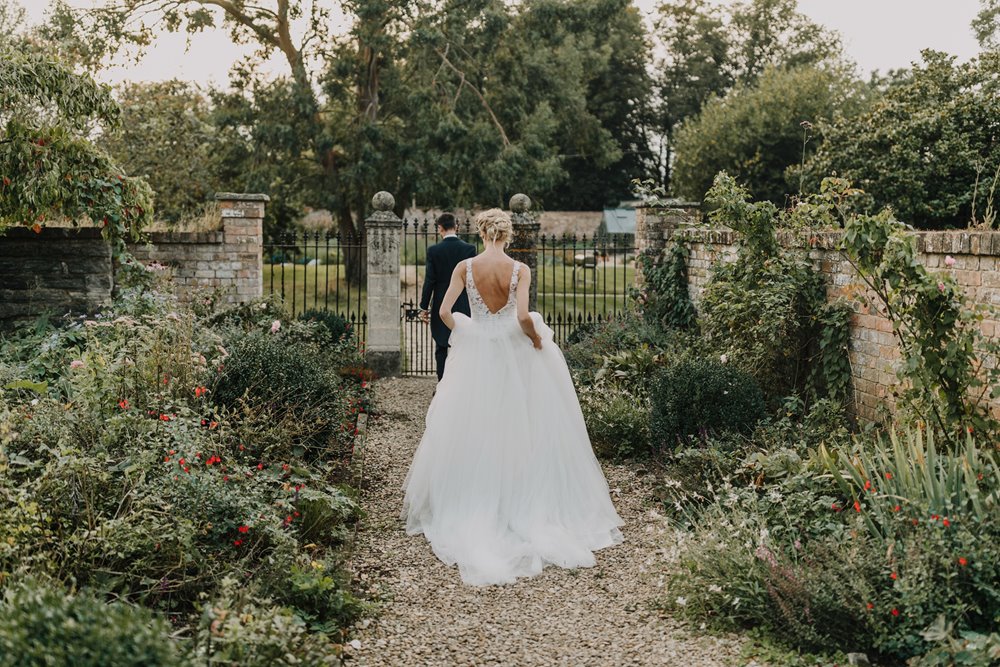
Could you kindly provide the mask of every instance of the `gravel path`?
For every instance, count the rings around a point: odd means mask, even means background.
[[[672,558],[672,531],[648,502],[648,490],[633,465],[604,465],[617,509],[624,520],[625,544],[597,552],[597,567],[575,570],[547,567],[540,576],[503,587],[472,588],[461,584],[457,569],[438,562],[423,537],[407,537],[399,517],[404,477],[423,430],[425,413],[434,387],[434,380],[416,379],[381,380],[376,388],[381,416],[369,425],[362,505],[367,515],[360,532],[352,565],[357,580],[368,583],[383,602],[377,618],[363,621],[357,628],[355,645],[346,647],[349,656],[360,665],[384,666],[453,665],[739,665],[740,639],[702,635],[653,609],[652,600],[665,596],[660,575],[664,561]]]

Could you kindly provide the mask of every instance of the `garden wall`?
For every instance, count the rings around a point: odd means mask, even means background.
[[[806,249],[814,265],[824,275],[830,298],[845,297],[852,305],[850,356],[856,415],[865,420],[876,420],[884,410],[893,406],[892,390],[898,382],[895,370],[899,355],[890,321],[867,308],[856,298],[863,287],[850,264],[837,249],[841,232],[797,234],[783,231],[778,239],[784,247]],[[914,232],[921,261],[932,271],[946,271],[953,275],[973,303],[1000,307],[1000,232],[958,231]],[[675,220],[695,221],[697,214],[691,209],[681,218],[678,214],[658,215],[648,209],[640,211],[637,238],[640,253],[647,248],[653,251],[680,235],[687,239],[691,250],[689,262],[689,289],[695,304],[711,276],[711,267],[718,261],[733,261],[736,256],[737,233],[725,229],[679,228]],[[1000,332],[997,319],[988,319],[983,322],[984,334],[991,337]],[[947,255],[956,259],[952,267],[944,268]]]
[[[0,326],[15,321],[33,318],[43,313],[90,312],[108,299],[112,289],[112,263],[110,246],[101,237],[98,229],[74,229],[46,228],[37,233],[27,228],[12,228],[0,237]]]
[[[95,228],[42,228],[38,234],[26,228],[12,228],[0,237],[0,328],[44,314],[87,313],[95,311],[110,300],[114,286],[114,268],[110,246]],[[217,194],[221,230],[208,232],[152,232],[145,243],[130,246],[131,253],[142,262],[158,262],[169,269],[177,292],[182,296],[192,294],[195,289],[219,290],[225,301],[240,302],[261,296],[263,287],[263,220],[266,195]]]

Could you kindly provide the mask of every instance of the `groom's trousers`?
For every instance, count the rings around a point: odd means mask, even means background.
[[[448,343],[442,344],[435,342],[435,353],[437,377],[439,381],[442,379],[449,347]]]

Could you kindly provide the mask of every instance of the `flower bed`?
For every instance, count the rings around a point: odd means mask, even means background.
[[[0,610],[0,653],[29,655],[38,600],[54,600],[68,617],[114,600],[107,614],[142,619],[152,613],[160,630],[151,634],[109,629],[107,640],[135,646],[134,660],[117,656],[115,664],[173,664],[170,660],[249,665],[296,659],[306,664],[336,663],[344,629],[363,610],[342,570],[343,546],[358,510],[348,478],[357,414],[371,408],[367,379],[341,371],[362,367],[353,342],[315,322],[285,322],[277,304],[263,301],[219,311],[209,298],[187,308],[153,287],[145,275],[100,316],[53,325],[40,322],[5,339],[0,349],[0,591],[6,596]]]

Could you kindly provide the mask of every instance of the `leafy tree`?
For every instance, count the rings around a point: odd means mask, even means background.
[[[684,197],[700,200],[711,186],[716,174],[724,170],[746,184],[755,197],[782,204],[789,193],[797,192],[799,186],[786,175],[787,168],[800,163],[813,144],[809,127],[839,115],[851,117],[863,103],[862,86],[841,70],[801,67],[792,69],[768,69],[754,85],[739,84],[725,96],[710,98],[698,116],[689,119],[676,132],[675,192]]]
[[[0,36],[6,39],[10,39],[18,34],[23,30],[25,21],[25,11],[22,6],[15,2],[8,0],[0,0]]]
[[[157,220],[175,222],[201,213],[206,202],[216,190],[218,168],[215,158],[219,148],[209,100],[188,83],[174,80],[160,83],[136,83],[127,85],[118,90],[117,99],[122,108],[122,121],[117,131],[105,133],[98,142],[130,173],[142,175],[153,188]]]
[[[923,51],[923,63],[915,66],[909,76],[890,85],[882,98],[861,116],[831,118],[821,129],[825,139],[806,168],[813,185],[831,173],[848,179],[872,196],[877,207],[891,206],[899,219],[919,227],[965,226],[972,217],[974,197],[978,212],[986,208],[990,182],[1000,165],[1000,52],[988,52],[972,62],[956,65],[955,58],[941,52]]]
[[[732,87],[733,79],[728,67],[731,44],[720,9],[704,0],[683,0],[683,2],[661,4],[655,27],[667,53],[659,65],[660,71],[657,82],[661,102],[658,111],[658,122],[665,139],[659,165],[666,185],[671,182],[672,155],[674,131],[684,120],[697,114],[712,95],[722,93]]]
[[[256,3],[200,0],[109,0],[92,10],[57,10],[52,30],[92,63],[123,47],[147,45],[161,28],[195,32],[214,26],[226,26],[235,41],[259,46],[257,55],[233,70],[234,95],[218,96],[220,132],[225,138],[225,172],[276,195],[290,208],[270,207],[284,219],[301,203],[332,210],[343,234],[363,235],[361,220],[374,190],[393,189],[400,204],[414,195],[436,203],[496,204],[529,185],[538,193],[554,196],[558,184],[587,165],[621,171],[634,168],[623,160],[642,151],[630,121],[642,76],[641,25],[627,0],[592,0],[569,4],[555,0],[535,0],[514,6],[499,0],[453,0],[403,4],[379,0],[352,0],[341,5],[351,21],[349,33],[335,36],[329,29],[337,5],[331,1],[277,0]],[[258,59],[275,53],[285,59],[287,76],[280,81],[266,81],[259,75]],[[611,83],[626,72],[628,95],[616,96]],[[609,188],[625,188],[628,181],[621,174]],[[348,257],[348,263],[363,263],[360,255]],[[567,155],[584,155],[578,166]],[[293,28],[297,20],[306,27],[298,34]],[[363,272],[349,269],[349,275],[363,277]]]
[[[560,115],[559,144],[565,178],[555,188],[548,191],[536,191],[542,204],[551,209],[597,209],[629,197],[631,179],[646,177],[652,170],[650,147],[651,101],[652,87],[647,65],[650,51],[641,15],[629,0],[588,0],[570,4],[558,3],[559,15],[555,16],[539,7],[543,3],[533,3],[525,7],[523,15],[525,22],[535,24],[536,28],[526,28],[526,45],[544,49],[549,40],[542,36],[537,42],[534,36],[540,33],[545,23],[555,22],[575,35],[585,66],[580,87],[585,95],[585,112],[598,121],[611,140],[610,144],[600,136],[579,134],[576,120]],[[562,108],[559,97],[550,95],[554,109]]]
[[[972,24],[973,30],[979,42],[983,49],[1000,49],[1000,0],[981,0],[981,9]]]
[[[676,129],[687,119],[698,114],[712,96],[723,96],[735,85],[752,86],[768,68],[790,68],[809,65],[841,65],[843,60],[839,37],[815,23],[797,10],[797,0],[744,0],[722,8],[706,0],[682,0],[678,2],[666,2],[659,7],[654,30],[666,54],[658,64],[656,83],[661,101],[657,115],[662,141],[659,167],[666,187],[671,186]]]
[[[798,11],[798,0],[745,0],[732,5],[730,27],[732,50],[730,58],[730,67],[733,79],[737,82],[752,83],[770,67],[794,67],[839,61],[843,55],[839,36],[817,24]]]
[[[76,223],[88,219],[102,227],[104,235],[113,241],[116,253],[123,250],[125,238],[136,239],[141,229],[150,219],[152,207],[150,189],[144,181],[126,177],[125,173],[109,156],[90,141],[89,136],[95,127],[113,128],[120,120],[120,110],[106,87],[98,85],[89,77],[76,74],[66,65],[44,54],[0,44],[0,229],[14,225],[30,226],[37,231],[54,219],[68,219]]]

